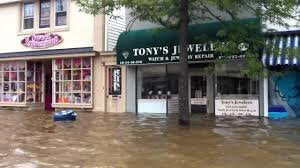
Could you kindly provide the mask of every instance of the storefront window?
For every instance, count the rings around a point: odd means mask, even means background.
[[[92,84],[91,62],[91,58],[71,58],[69,59],[57,59],[53,60],[54,77],[55,99],[55,104],[92,104],[92,92],[91,88]]]
[[[42,102],[42,65],[41,63],[31,62],[27,62],[27,82],[26,87],[27,91],[26,96],[26,102],[31,103],[38,103]]]
[[[42,102],[42,65],[38,63],[30,62],[21,61],[17,62],[8,62],[0,63],[0,101],[3,103],[21,103],[30,102],[28,103]],[[27,69],[25,68],[27,64]],[[39,66],[39,68],[35,67]]]
[[[139,92],[138,97],[140,99],[166,99],[167,94],[169,93],[167,87],[168,82],[167,79],[166,66],[164,65],[162,66],[149,66],[139,67],[138,76],[138,94]]]
[[[221,95],[238,94],[258,94],[258,81],[256,80],[252,80],[248,78],[240,77],[221,76],[218,76],[217,81],[218,81],[218,85],[217,94]]]
[[[256,79],[251,79],[247,77],[241,75],[240,71],[241,67],[242,69],[243,63],[239,62],[233,63],[235,62],[233,62],[222,65],[221,69],[218,70],[217,77],[217,93],[216,91],[217,96],[226,95],[257,95],[259,92],[258,80]]]

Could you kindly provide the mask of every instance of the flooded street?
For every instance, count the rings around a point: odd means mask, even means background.
[[[194,117],[191,128],[178,126],[175,117],[166,118],[158,115],[136,116],[132,114],[78,113],[78,120],[74,122],[52,122],[52,114],[39,111],[24,112],[0,111],[0,126],[1,130],[0,143],[0,167],[17,168],[56,167],[121,168],[141,168],[145,167],[154,168],[197,168],[201,167],[208,168],[253,168],[257,167],[272,168],[298,168],[300,164],[300,120],[273,121],[254,119],[206,119]]]

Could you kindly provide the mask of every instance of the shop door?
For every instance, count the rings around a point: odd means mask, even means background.
[[[191,113],[194,114],[206,114],[207,112],[207,83],[206,76],[193,76],[193,74],[190,78],[190,105]]]

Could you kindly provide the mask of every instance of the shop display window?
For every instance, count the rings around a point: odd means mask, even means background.
[[[167,91],[169,91],[167,87],[168,86],[167,75],[165,66],[157,66],[155,67],[146,66],[142,67],[139,67],[138,76],[138,99],[164,99],[168,98],[166,97],[169,92]]]
[[[217,89],[216,96],[229,95],[255,95],[259,94],[259,86],[258,88],[259,81],[256,79],[252,79],[241,75],[240,70],[244,64],[240,62],[232,62],[225,64],[221,65],[221,67],[218,67],[217,80]]]
[[[42,64],[34,62],[19,61],[17,62],[6,62],[0,63],[0,102],[5,103],[29,103],[42,102]]]
[[[92,60],[91,58],[71,58],[69,59],[59,59],[53,60],[53,71],[55,78],[54,84],[55,92],[55,104],[92,104],[92,72],[91,68]]]

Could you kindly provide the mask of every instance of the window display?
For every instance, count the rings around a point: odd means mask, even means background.
[[[71,58],[69,59],[59,59],[53,60],[53,71],[55,78],[54,77],[55,99],[55,104],[92,104],[92,95],[91,91],[92,81],[92,77],[91,66],[92,62],[91,58]]]
[[[6,62],[0,63],[0,102],[9,103],[29,103],[42,102],[42,64],[40,63],[21,61],[16,62]]]

